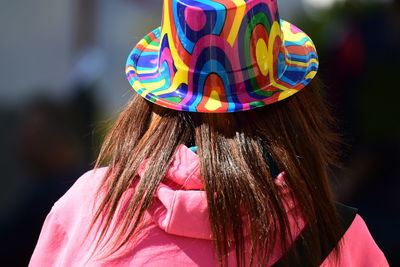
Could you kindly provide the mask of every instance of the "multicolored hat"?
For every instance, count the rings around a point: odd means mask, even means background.
[[[154,30],[146,36],[134,47],[127,60],[126,71],[127,77],[134,90],[151,102],[171,109],[194,112],[220,113],[244,111],[274,103],[294,94],[306,86],[316,74],[318,67],[318,60],[315,46],[310,38],[298,28],[286,21],[280,20],[276,0],[164,0],[162,27]]]

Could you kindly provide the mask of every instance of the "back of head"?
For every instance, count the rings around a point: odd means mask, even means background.
[[[327,182],[329,167],[336,163],[335,145],[338,137],[331,129],[332,120],[320,96],[317,80],[304,90],[285,100],[270,106],[239,113],[194,113],[177,111],[157,106],[137,95],[133,97],[127,108],[123,111],[106,139],[98,163],[109,163],[108,177],[104,184],[107,189],[107,195],[98,212],[97,216],[104,214],[111,219],[120,200],[121,193],[137,182],[136,192],[131,201],[131,208],[124,216],[124,225],[115,230],[119,237],[111,251],[130,239],[135,233],[145,211],[151,205],[154,193],[161,182],[179,146],[183,144],[197,146],[199,158],[200,170],[207,195],[210,222],[217,252],[222,263],[231,245],[229,240],[233,239],[238,263],[245,263],[245,226],[250,223],[251,244],[254,262],[263,262],[269,255],[277,240],[289,240],[282,243],[284,252],[290,243],[289,226],[283,202],[274,181],[274,173],[285,172],[285,180],[301,210],[301,214],[313,229],[313,239],[307,241],[310,250],[317,260],[319,250],[337,239],[338,221]],[[151,159],[145,174],[139,181],[137,170],[141,162],[147,158]]]
[[[146,211],[152,203],[154,194],[162,181],[180,145],[196,145],[198,151],[200,171],[207,197],[210,226],[220,265],[227,265],[229,251],[234,250],[238,267],[265,263],[279,242],[285,252],[292,241],[288,219],[285,208],[288,204],[281,198],[274,180],[276,173],[285,173],[285,185],[291,189],[292,201],[296,201],[300,209],[299,215],[307,222],[312,234],[305,244],[316,266],[323,248],[335,242],[339,233],[339,220],[333,205],[327,182],[328,168],[336,162],[335,145],[338,137],[331,130],[332,121],[320,96],[318,82],[312,80],[316,74],[318,62],[315,46],[309,37],[294,25],[280,19],[276,0],[229,1],[225,0],[213,1],[165,0],[162,25],[150,33],[135,46],[128,58],[126,69],[128,80],[137,93],[120,116],[106,139],[97,164],[107,163],[110,167],[102,188],[105,192],[105,197],[94,219],[104,218],[100,244],[107,231],[114,231],[115,240],[106,244],[109,254],[113,254],[138,233]],[[123,192],[135,185],[135,192],[123,217],[123,223],[110,230],[110,223],[114,217]],[[139,166],[145,159],[149,159],[148,167],[140,179],[137,173]],[[294,263],[299,256],[295,253],[292,259]]]

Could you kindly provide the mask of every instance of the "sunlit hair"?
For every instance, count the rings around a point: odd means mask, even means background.
[[[262,265],[267,261],[279,239],[283,250],[288,250],[290,240],[288,219],[283,202],[268,163],[272,159],[279,170],[286,172],[286,182],[300,208],[301,213],[310,228],[311,236],[305,241],[308,253],[317,267],[322,248],[335,244],[340,232],[340,223],[328,185],[328,171],[337,161],[336,145],[339,139],[332,129],[332,120],[320,95],[318,81],[313,81],[307,88],[283,101],[264,107],[244,112],[219,114],[182,112],[164,108],[149,102],[136,94],[117,120],[105,139],[95,167],[110,166],[99,190],[102,200],[93,220],[92,226],[99,222],[100,236],[97,242],[97,249],[105,248],[108,256],[115,254],[126,244],[137,237],[146,218],[146,212],[154,201],[154,194],[162,181],[178,147],[182,144],[197,146],[201,173],[207,197],[210,223],[219,265],[228,265],[228,252],[234,250],[237,266]],[[119,209],[123,193],[133,186],[136,190],[123,209]],[[136,174],[140,163],[150,158],[149,166],[141,178]],[[298,261],[298,253],[294,253],[288,264]],[[113,227],[112,221],[120,217],[120,222]]]

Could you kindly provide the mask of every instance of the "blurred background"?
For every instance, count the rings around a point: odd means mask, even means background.
[[[26,266],[34,247],[44,220],[52,205],[73,183],[80,175],[91,168],[109,119],[113,119],[133,94],[124,74],[125,61],[131,48],[146,34],[160,25],[162,0],[64,0],[8,1],[2,0],[0,7],[0,161],[2,173],[0,183],[0,260],[3,266]],[[325,93],[338,120],[338,128],[345,140],[343,161],[344,167],[332,177],[332,185],[337,199],[359,209],[377,243],[384,252],[392,266],[400,266],[400,128],[400,91],[397,78],[400,78],[400,0],[280,0],[279,4],[281,17],[297,25],[311,36],[318,48],[321,64],[319,75],[325,84]]]

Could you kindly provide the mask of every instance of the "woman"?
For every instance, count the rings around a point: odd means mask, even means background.
[[[126,71],[129,82],[137,92],[120,116],[104,142],[95,170],[87,173],[56,203],[47,218],[31,261],[30,266],[281,266],[388,266],[384,255],[376,245],[362,219],[353,209],[334,204],[327,182],[329,168],[336,163],[338,137],[332,130],[332,122],[319,94],[317,81],[312,81],[319,65],[314,45],[307,35],[291,24],[279,19],[276,0],[227,1],[164,0],[163,25],[149,34],[134,48],[128,59]]]

